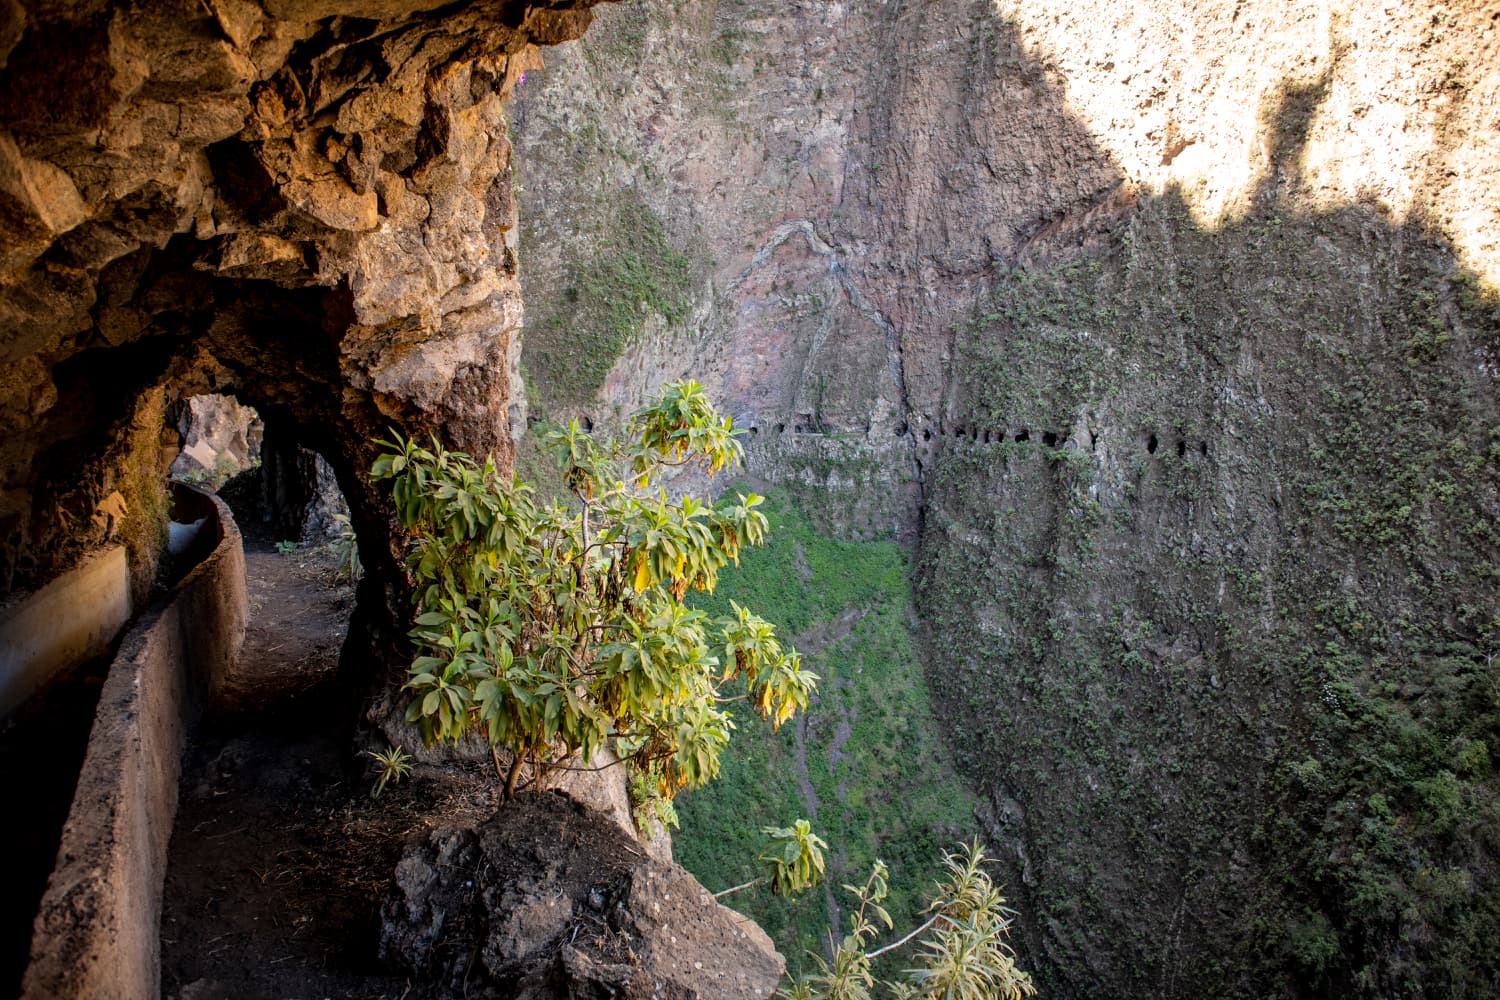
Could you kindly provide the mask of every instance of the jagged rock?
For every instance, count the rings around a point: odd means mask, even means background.
[[[0,383],[0,487],[6,533],[0,552],[0,591],[28,590],[103,540],[91,529],[58,531],[56,509],[91,509],[134,456],[115,448],[119,426],[146,419],[139,401],[158,391],[166,404],[203,392],[232,393],[327,458],[340,479],[378,575],[399,581],[391,529],[364,474],[374,456],[371,438],[389,431],[431,432],[472,451],[510,457],[509,408],[521,311],[516,277],[511,152],[501,105],[524,69],[540,65],[534,48],[576,37],[588,26],[595,0],[545,0],[444,5],[414,0],[359,5],[330,0],[254,4],[245,0],[170,0],[145,5],[105,2],[0,5]],[[162,504],[130,502],[131,517],[151,518]]]
[[[180,437],[180,450],[169,468],[173,476],[209,480],[218,485],[259,461],[260,442],[263,431],[258,414],[251,408],[239,405],[233,398],[217,394],[190,397],[182,406],[176,429]]]
[[[395,885],[382,908],[381,954],[425,985],[428,997],[497,996],[533,998],[666,997],[681,1000],[764,1000],[772,994],[784,970],[784,961],[756,924],[719,904],[681,867],[656,860],[616,824],[558,793],[521,796],[477,828],[438,829],[409,847],[396,869]]]

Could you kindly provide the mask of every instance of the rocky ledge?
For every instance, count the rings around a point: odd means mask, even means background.
[[[418,977],[433,998],[496,994],[532,1000],[557,997],[667,998],[671,1000],[764,1000],[774,992],[785,963],[757,924],[721,905],[680,866],[655,860],[627,833],[559,793],[524,795],[479,826],[439,829],[409,847],[396,870],[396,887],[382,908],[381,957]]]

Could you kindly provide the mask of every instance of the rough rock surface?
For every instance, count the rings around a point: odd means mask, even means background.
[[[377,687],[379,667],[401,668],[398,635],[407,610],[394,523],[367,475],[378,435],[432,433],[454,446],[511,459],[510,408],[520,320],[512,162],[503,103],[523,73],[540,65],[538,48],[580,36],[598,0],[487,0],[458,4],[419,0],[162,0],[82,0],[77,3],[0,3],[0,600],[33,589],[107,541],[126,544],[137,599],[149,591],[166,538],[165,475],[176,445],[166,423],[173,406],[204,393],[229,393],[263,417],[278,486],[326,493],[307,448],[327,459],[349,504],[367,567],[352,635],[374,646],[345,649],[351,679]],[[642,958],[625,976],[638,985],[645,969],[681,997],[735,995],[726,983],[755,984],[742,995],[768,996],[781,969],[773,951],[746,966],[745,942],[765,942],[699,897],[681,871],[648,866],[620,872],[619,892],[675,905],[616,921]],[[651,935],[678,933],[708,919],[714,942],[696,969]],[[615,827],[575,811],[566,828],[582,839]],[[580,948],[568,968],[627,956]],[[505,833],[549,841],[555,830],[531,827]],[[568,973],[581,981],[615,981],[604,971]],[[290,511],[303,501],[287,495],[269,506]],[[277,534],[296,538],[300,520]],[[532,822],[563,821],[543,811]]]
[[[409,848],[396,869],[396,888],[383,906],[381,956],[410,972],[429,998],[470,996],[670,998],[674,1000],[764,1000],[773,994],[785,964],[758,926],[718,903],[682,868],[652,859],[630,835],[595,821],[585,807],[557,793],[522,795],[478,828],[440,829]]]
[[[517,92],[513,114],[519,160],[528,164],[520,197],[526,246],[527,364],[534,374],[553,353],[575,366],[596,366],[592,326],[618,327],[621,317],[591,314],[590,291],[620,291],[642,315],[603,345],[614,352],[588,399],[538,384],[542,402],[601,421],[630,408],[664,379],[689,372],[708,384],[755,436],[748,442],[755,470],[815,496],[839,495],[832,517],[848,530],[911,531],[919,517],[921,480],[935,458],[940,436],[972,421],[957,393],[954,328],[1015,271],[1107,249],[1142,205],[1166,195],[1184,200],[1197,224],[1210,229],[1242,216],[1268,192],[1307,209],[1363,204],[1375,219],[1430,218],[1454,243],[1447,250],[1486,283],[1500,282],[1497,87],[1500,33],[1482,2],[1405,5],[1300,3],[1270,12],[1212,0],[1187,5],[943,0],[933,3],[688,2],[656,6],[639,0],[607,8],[586,40],[560,48]],[[681,308],[661,310],[639,226],[620,223],[620,201],[637,201],[698,275]],[[614,288],[601,262],[618,253],[638,253],[646,280]],[[1312,102],[1293,142],[1275,120],[1288,92]],[[985,417],[1019,423],[1019,413]]]
[[[528,247],[526,351],[567,352],[581,324],[627,334],[582,411],[605,420],[663,378],[700,374],[748,428],[751,471],[793,489],[840,528],[917,538],[929,675],[955,749],[986,799],[988,838],[1007,863],[1026,961],[1051,995],[1489,995],[1500,979],[1500,851],[1492,757],[1500,732],[1495,669],[1500,648],[1500,298],[1499,23],[1492,4],[1460,0],[1408,4],[946,0],[852,4],[744,1],[619,4],[519,90],[514,118]],[[702,280],[674,300],[670,254],[638,255],[651,281],[616,282],[599,262],[659,230]],[[650,208],[656,226],[620,228],[612,206],[626,197]],[[616,290],[641,317],[631,324],[593,303]]]
[[[240,406],[233,398],[217,394],[193,396],[179,405],[176,425],[178,454],[171,461],[169,472],[176,478],[188,477],[218,485],[259,461],[263,426],[252,408]]]
[[[160,3],[6,4],[0,11],[0,437],[0,591],[28,590],[104,539],[89,519],[111,492],[121,492],[135,524],[126,534],[144,588],[157,550],[161,507],[156,438],[162,405],[204,391],[231,392],[332,462],[382,580],[393,580],[388,527],[364,478],[375,435],[390,428],[437,433],[463,447],[509,456],[507,403],[519,321],[510,148],[501,105],[519,75],[539,62],[536,47],[576,37],[590,24],[592,0],[442,4],[413,0],[363,4],[313,0],[170,0]]]

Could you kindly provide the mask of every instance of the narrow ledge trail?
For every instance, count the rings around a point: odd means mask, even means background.
[[[162,996],[171,1000],[227,1000],[240,997],[395,998],[408,995],[412,984],[385,971],[376,958],[380,906],[405,839],[435,817],[493,805],[489,781],[465,768],[445,775],[420,773],[372,800],[370,762],[353,759],[347,714],[334,682],[353,603],[352,590],[334,579],[335,558],[325,549],[300,549],[281,555],[269,539],[246,539],[246,565],[251,614],[244,648],[224,704],[204,721],[185,755],[179,807],[169,853],[161,926]]]

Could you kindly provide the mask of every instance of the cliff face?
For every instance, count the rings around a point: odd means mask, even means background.
[[[391,569],[387,525],[364,478],[373,436],[393,426],[436,431],[465,448],[509,454],[508,406],[519,318],[510,151],[500,104],[541,46],[576,37],[589,25],[591,2],[382,3],[213,1],[148,4],[6,4],[0,12],[0,321],[4,365],[0,372],[0,522],[5,525],[0,592],[30,589],[111,533],[129,542],[139,592],[149,583],[162,524],[160,435],[163,403],[204,390],[233,393],[332,461],[383,576]]]
[[[687,372],[707,380],[748,427],[751,470],[804,494],[844,530],[916,537],[928,675],[970,776],[988,800],[988,835],[1007,860],[1030,961],[1055,993],[1482,995],[1495,986],[1497,809],[1491,753],[1500,738],[1496,513],[1500,513],[1500,309],[1496,21],[1483,5],[990,3],[777,4],[749,1],[617,6],[520,89],[514,132],[525,159],[522,225],[529,231],[527,367],[546,406],[605,420],[654,380]],[[633,252],[639,267],[618,280],[597,262]],[[583,375],[568,339],[578,330],[595,339]]]
[[[313,447],[332,465],[357,526],[366,572],[343,661],[357,685],[375,689],[373,722],[398,698],[408,614],[399,533],[386,500],[367,480],[378,437],[397,429],[509,462],[520,314],[512,159],[503,103],[543,47],[580,36],[598,0],[373,0],[181,0],[0,3],[0,605],[47,582],[110,539],[126,543],[136,607],[146,607],[166,537],[166,476],[178,437],[164,422],[178,401],[214,391],[254,407],[286,453]],[[539,884],[557,873],[559,839],[605,842],[605,857],[582,858],[571,874],[621,883],[607,919],[622,936],[604,953],[572,948],[592,895],[584,883],[576,919],[554,899],[487,899],[488,915],[524,928],[536,974],[527,996],[560,995],[568,988],[768,996],[783,965],[762,934],[741,928],[680,869],[652,862],[638,876],[679,897],[666,914],[632,910],[628,837],[583,805],[565,819],[519,810],[485,843],[512,862],[523,847]],[[174,795],[140,830],[116,831],[98,850],[165,856]],[[145,909],[148,964],[160,886],[133,885],[121,912]],[[422,933],[436,938],[444,911],[429,907]],[[567,948],[567,970],[540,969]]]

